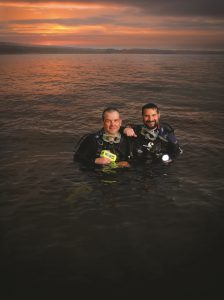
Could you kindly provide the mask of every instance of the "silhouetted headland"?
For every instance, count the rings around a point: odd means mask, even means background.
[[[0,54],[224,54],[224,50],[173,50],[151,49],[142,49],[138,48],[124,49],[117,49],[109,48],[105,49],[87,48],[82,48],[66,47],[58,46],[26,45],[14,43],[0,42]]]

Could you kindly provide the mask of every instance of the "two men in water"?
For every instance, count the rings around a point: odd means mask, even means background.
[[[124,167],[129,166],[128,161],[132,158],[155,159],[161,159],[165,162],[170,162],[182,152],[173,130],[171,126],[166,123],[160,122],[160,114],[159,109],[154,103],[148,103],[142,107],[142,114],[143,124],[135,125],[129,125],[124,128],[121,127],[122,121],[119,112],[116,108],[108,108],[104,110],[102,115],[103,123],[103,128],[97,133],[87,135],[81,142],[74,156],[74,160],[90,165],[108,165],[116,162],[116,167]]]

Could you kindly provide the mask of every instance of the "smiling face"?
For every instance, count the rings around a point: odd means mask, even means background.
[[[121,126],[122,121],[118,112],[116,111],[113,111],[109,112],[105,112],[103,120],[103,127],[105,132],[112,135],[116,135],[119,130]]]
[[[155,109],[149,108],[150,109],[145,108],[147,109],[144,109],[143,114],[143,121],[144,125],[151,129],[155,128],[159,123],[160,113],[157,112],[157,109]]]

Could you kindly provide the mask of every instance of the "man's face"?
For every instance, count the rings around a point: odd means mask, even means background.
[[[104,114],[103,127],[106,133],[113,135],[114,135],[119,131],[122,121],[120,118],[119,113],[116,111],[112,111],[114,112],[107,112]]]
[[[154,128],[158,125],[159,121],[160,115],[157,111],[156,109],[144,109],[143,116],[143,121],[144,125],[146,125],[148,127],[152,129]]]

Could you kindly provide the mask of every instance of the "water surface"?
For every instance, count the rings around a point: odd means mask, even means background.
[[[103,298],[141,299],[142,295],[164,297],[173,295],[180,299],[203,299],[220,294],[223,275],[223,231],[224,227],[223,180],[223,82],[224,56],[212,55],[125,55],[0,55],[1,133],[1,199],[0,206],[2,247],[0,252],[1,272],[4,276],[4,283],[9,297],[21,295],[71,295],[80,299],[88,299],[93,295]],[[81,169],[72,160],[74,147],[83,134],[98,130],[101,126],[101,111],[112,104],[120,109],[124,122],[141,122],[141,106],[148,102],[155,102],[161,109],[162,119],[172,125],[184,151],[183,156],[168,166],[139,165],[113,172],[93,172]]]

